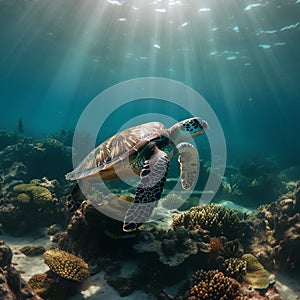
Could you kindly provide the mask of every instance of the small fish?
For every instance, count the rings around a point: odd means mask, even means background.
[[[4,181],[2,176],[0,174],[0,184],[4,183],[2,182]]]

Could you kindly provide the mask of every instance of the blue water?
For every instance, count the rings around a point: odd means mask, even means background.
[[[202,95],[212,107],[220,121],[225,134],[229,159],[276,155],[292,164],[299,163],[300,97],[299,62],[300,44],[300,0],[262,1],[229,0],[199,1],[190,0],[172,1],[64,0],[0,0],[0,74],[1,108],[0,129],[16,130],[18,119],[22,118],[26,135],[43,135],[74,128],[83,110],[92,99],[107,88],[129,79],[151,76],[169,78],[186,84]],[[151,106],[142,105],[129,108],[132,115],[151,113]],[[106,137],[114,133],[116,123],[125,115],[120,113],[120,118],[116,115],[105,131]],[[162,114],[167,110],[162,108]]]

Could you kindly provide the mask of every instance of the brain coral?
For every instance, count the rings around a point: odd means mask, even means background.
[[[28,198],[26,198],[25,200],[25,195],[27,195],[31,197],[36,205],[42,206],[52,200],[52,195],[50,191],[47,188],[39,186],[32,184],[19,184],[21,185],[16,185],[13,189],[13,191],[19,194],[17,198],[20,202],[24,203],[26,199],[28,203]]]
[[[224,235],[230,239],[233,239],[239,236],[240,232],[240,220],[236,212],[230,209],[222,207],[218,205],[211,204],[207,205],[193,207],[189,210],[173,217],[173,228],[177,228],[183,226],[188,229],[192,229],[199,225],[203,229],[210,231],[211,236],[220,236]]]
[[[64,278],[76,281],[82,281],[86,279],[90,276],[88,269],[88,264],[83,260],[67,252],[61,250],[55,249],[47,250],[44,254],[44,258],[45,262],[49,267],[51,271]]]

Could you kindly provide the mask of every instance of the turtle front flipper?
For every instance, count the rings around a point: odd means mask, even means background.
[[[72,214],[73,213],[79,208],[82,202],[86,199],[85,194],[88,192],[92,185],[90,181],[85,180],[85,183],[81,182],[80,185],[77,183],[74,187],[71,193],[68,197],[66,203],[68,213]],[[84,189],[83,193],[81,189],[82,188]]]
[[[126,232],[130,232],[135,230],[149,219],[151,215],[153,210],[156,206],[159,199],[160,199],[165,182],[168,171],[169,165],[169,159],[166,153],[162,151],[157,147],[155,143],[150,143],[148,147],[151,152],[150,158],[144,162],[143,168],[140,174],[140,181],[136,190],[136,193],[134,201],[131,205],[126,213],[124,221],[123,230]]]
[[[176,146],[180,155],[179,156],[178,160],[180,164],[181,178],[181,182],[183,189],[188,190],[192,188],[195,185],[198,172],[200,171],[200,164],[197,151],[193,145],[189,143],[183,142]]]

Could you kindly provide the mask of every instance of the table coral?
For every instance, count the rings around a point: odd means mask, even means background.
[[[82,259],[62,250],[53,249],[51,250],[47,250],[44,254],[44,258],[45,262],[49,267],[51,271],[64,278],[80,282],[86,279],[90,276],[88,269],[88,264]]]

